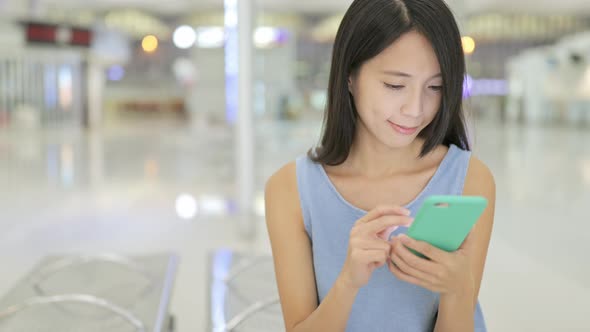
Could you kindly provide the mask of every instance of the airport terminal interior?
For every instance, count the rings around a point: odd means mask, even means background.
[[[264,188],[269,177],[284,165],[305,154],[320,141],[334,39],[350,0],[95,0],[0,0],[0,332],[88,331],[284,331],[265,216]],[[489,332],[590,332],[590,211],[590,0],[447,0],[459,24],[467,68],[463,99],[473,153],[489,167],[495,177],[497,198],[494,226],[479,296]]]

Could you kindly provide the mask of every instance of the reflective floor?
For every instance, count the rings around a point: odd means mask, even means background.
[[[254,238],[245,238],[239,234],[235,215],[233,135],[225,128],[187,127],[176,123],[129,125],[88,133],[76,130],[48,131],[0,131],[0,205],[1,217],[0,248],[2,267],[0,275],[0,296],[4,293],[42,257],[49,254],[114,252],[131,255],[165,251],[179,253],[181,260],[170,310],[175,314],[177,331],[205,331],[208,320],[208,255],[214,249],[225,247],[247,252],[270,253],[263,218],[262,191],[265,179],[280,166],[306,151],[318,138],[320,121],[305,120],[293,123],[257,123],[255,180],[257,196],[252,201],[258,214],[253,223],[258,231]],[[496,177],[498,197],[495,228],[480,296],[490,331],[589,331],[590,325],[590,262],[587,257],[590,247],[590,213],[586,210],[590,197],[590,129],[554,127],[503,126],[490,122],[480,122],[475,129],[475,153],[490,166]]]

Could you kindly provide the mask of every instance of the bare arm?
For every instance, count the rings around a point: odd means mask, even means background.
[[[476,224],[470,235],[471,244],[470,250],[466,252],[471,263],[473,283],[473,288],[462,294],[442,294],[440,299],[438,316],[435,329],[436,332],[455,331],[473,331],[474,325],[474,309],[477,301],[493,225],[495,205],[495,184],[493,176],[489,169],[482,162],[475,158],[472,158],[469,167],[464,189],[464,195],[477,195],[486,197],[488,201],[488,206]]]
[[[309,331],[344,331],[357,292],[350,289],[341,281],[337,282],[319,307],[313,267],[311,244],[304,227],[302,214],[299,202],[295,169],[295,164],[291,163],[280,170],[268,180],[265,191],[267,227],[271,242],[276,276],[286,329],[290,332]]]
[[[408,211],[399,207],[380,207],[373,210],[355,223],[351,230],[346,261],[334,285],[319,306],[316,287],[310,239],[305,231],[297,186],[295,164],[291,163],[280,170],[268,180],[265,193],[267,229],[270,237],[277,281],[286,329],[290,332],[315,331],[329,332],[345,331],[346,327],[358,290],[366,284],[375,269],[387,263],[391,246],[377,235],[392,226],[407,225],[411,222]]]

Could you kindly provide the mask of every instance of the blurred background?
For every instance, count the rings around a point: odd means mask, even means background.
[[[334,36],[350,0],[163,0],[0,0],[0,331],[279,331],[283,329],[264,219],[263,183],[279,167],[307,151],[319,139]],[[462,32],[467,64],[465,102],[475,154],[492,169],[498,186],[495,226],[480,295],[489,331],[590,331],[590,214],[587,209],[590,198],[590,2],[585,0],[537,1],[450,0]]]

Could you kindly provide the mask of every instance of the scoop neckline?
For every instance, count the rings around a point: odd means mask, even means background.
[[[441,176],[440,174],[443,167],[448,161],[452,153],[457,148],[454,144],[450,144],[448,150],[433,175],[421,191],[417,195],[417,196],[408,203],[402,206],[407,209],[411,209],[425,194],[430,188],[437,179]],[[318,168],[320,169],[320,172],[331,190],[340,201],[350,208],[356,212],[364,215],[369,212],[356,206],[343,197],[334,184],[327,173],[324,167],[321,163],[316,163]]]

